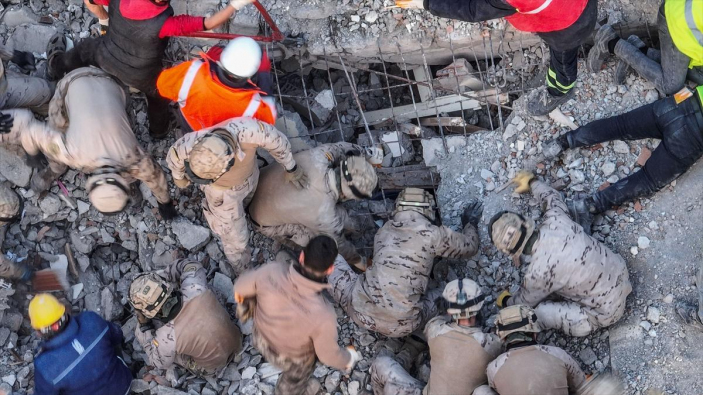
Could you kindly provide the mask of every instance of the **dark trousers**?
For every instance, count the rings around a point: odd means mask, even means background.
[[[64,75],[80,67],[93,66],[104,69],[108,69],[102,65],[104,61],[99,54],[98,48],[101,38],[89,38],[81,41],[75,45],[73,49],[62,54],[59,54],[53,58],[52,68],[55,70],[57,75]],[[163,137],[168,133],[169,119],[169,100],[160,96],[156,88],[156,81],[158,74],[152,78],[147,79],[142,82],[129,84],[134,88],[139,90],[145,94],[147,103],[147,113],[149,121],[149,128],[150,134],[154,137]],[[126,78],[115,74],[115,77],[124,82]]]
[[[547,75],[547,84],[549,93],[554,96],[562,96],[568,92],[573,88],[577,78],[577,60],[579,47],[586,42],[593,32],[597,18],[597,0],[589,0],[586,7],[581,15],[574,24],[563,30],[538,34],[550,48],[550,66]]]
[[[594,145],[598,143],[620,139],[628,141],[649,138],[656,138],[662,140],[642,169],[593,195],[597,210],[601,212],[636,198],[652,194],[670,183],[690,168],[703,155],[703,117],[698,95],[694,96],[677,105],[673,97],[663,99],[621,115],[592,122],[566,134],[570,148],[575,148]]]

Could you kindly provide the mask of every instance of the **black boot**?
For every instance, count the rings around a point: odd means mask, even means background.
[[[555,96],[549,93],[545,87],[536,90],[528,97],[527,108],[527,113],[532,116],[543,116],[548,114],[558,107],[574,97],[575,93],[575,89],[573,88],[561,96]]]
[[[611,26],[606,24],[606,25],[601,26],[595,35],[594,41],[594,45],[591,49],[588,55],[587,64],[589,71],[596,73],[601,70],[604,60],[610,55],[609,44],[611,41],[619,38],[616,32]]]
[[[586,234],[591,235],[591,229],[594,216],[598,213],[593,198],[590,196],[586,198],[568,201],[567,204],[571,216],[575,222],[582,226]]]

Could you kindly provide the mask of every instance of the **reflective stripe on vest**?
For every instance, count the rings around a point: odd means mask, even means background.
[[[547,8],[551,3],[554,0],[545,0],[545,1],[541,6],[534,10],[526,12],[522,12],[519,10],[516,11],[523,14],[536,14],[541,12]]]
[[[262,98],[263,102],[268,105],[270,111],[274,119],[278,118],[277,117],[277,111],[276,107],[275,100],[272,96],[266,96]]]
[[[244,117],[253,117],[253,116],[257,111],[261,102],[261,97],[257,92],[252,98],[243,114],[241,115]]]
[[[203,62],[199,60],[195,60],[191,65],[188,70],[185,76],[178,94],[178,103],[181,108],[185,107],[190,90],[199,70],[202,66]]]
[[[689,67],[703,66],[703,0],[667,0],[665,3],[665,13],[669,30],[673,41],[679,51],[688,56],[691,60]]]

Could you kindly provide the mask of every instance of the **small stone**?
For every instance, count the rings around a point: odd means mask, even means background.
[[[596,361],[597,357],[595,353],[591,347],[580,350],[579,357],[586,365],[590,365]]]
[[[634,256],[636,256],[638,253],[639,252],[637,247],[634,246],[630,248],[630,253]]]
[[[657,337],[657,332],[655,330],[651,330],[648,332],[649,336],[654,338]]]
[[[338,387],[340,383],[341,379],[341,373],[338,371],[334,371],[330,375],[329,374],[325,380],[325,388],[327,392],[333,393]]]
[[[358,395],[360,387],[360,383],[357,381],[352,381],[348,383],[348,391],[349,395]]]
[[[47,217],[57,214],[61,208],[62,203],[59,197],[55,195],[50,193],[43,199],[39,203],[40,208],[46,218]]]
[[[645,96],[645,101],[648,103],[652,103],[658,100],[659,98],[659,94],[656,89],[652,89],[648,91],[647,92]]]
[[[674,295],[672,294],[668,294],[663,298],[663,302],[667,304],[669,304],[673,303],[674,297]],[[1,346],[1,342],[0,344]]]
[[[333,92],[328,89],[317,94],[314,100],[327,110],[331,110],[335,108],[335,101]]]
[[[234,304],[233,283],[231,279],[225,275],[219,272],[216,272],[213,281],[213,288],[216,294],[228,303]]]
[[[150,384],[144,380],[140,379],[134,379],[133,381],[132,379],[131,388],[130,386],[131,393],[142,393],[150,389]]]
[[[605,162],[601,167],[602,173],[603,171],[604,176],[608,177],[609,176],[616,170],[616,166],[614,163],[610,162]]]
[[[79,215],[82,215],[88,212],[90,208],[90,205],[87,203],[81,200],[76,200],[78,211]]]
[[[657,307],[649,306],[647,310],[647,320],[650,322],[654,324],[658,324],[660,320],[660,311]]]
[[[650,239],[645,236],[640,236],[638,239],[638,245],[639,249],[645,249],[649,248],[650,244]]]
[[[172,230],[180,243],[184,248],[190,251],[195,251],[205,246],[209,242],[211,237],[210,230],[204,227],[196,225],[184,218],[180,217],[172,222]]]
[[[242,379],[246,380],[251,379],[253,378],[256,372],[256,368],[251,366],[250,366],[243,370],[243,371],[241,374]]]
[[[646,331],[649,331],[651,328],[652,324],[650,322],[646,321],[641,321],[639,325]]]
[[[480,174],[482,179],[487,180],[495,175],[494,174],[494,173],[487,169],[482,169]]]
[[[376,341],[376,340],[373,336],[369,334],[364,334],[359,341],[361,346],[366,347],[370,345]]]
[[[3,376],[2,378],[2,382],[8,383],[11,387],[12,386],[14,385],[16,381],[16,376],[13,374],[9,374],[11,375]]]
[[[373,10],[371,11],[365,15],[365,21],[369,23],[375,23],[378,18],[378,12]]]
[[[616,153],[625,154],[629,153],[630,151],[629,145],[625,142],[621,140],[615,140],[613,143],[613,149]]]

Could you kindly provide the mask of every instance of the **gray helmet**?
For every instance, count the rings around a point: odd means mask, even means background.
[[[393,216],[402,211],[413,211],[421,214],[431,221],[434,221],[436,217],[435,212],[435,200],[431,194],[423,189],[415,188],[405,188],[399,195],[395,203],[395,208],[392,214]]]
[[[341,191],[346,200],[359,200],[371,197],[373,192],[377,185],[378,179],[376,172],[372,165],[367,162],[363,156],[347,156],[341,163],[340,167],[341,185]]]
[[[502,339],[504,339],[513,333],[521,332],[530,333],[537,333],[541,331],[541,329],[538,323],[536,314],[531,307],[524,305],[513,305],[500,310],[496,319],[497,335]]]
[[[129,290],[129,300],[133,307],[141,312],[146,318],[154,318],[162,308],[173,291],[172,285],[154,272],[150,273],[145,273],[135,278],[132,283]]]

